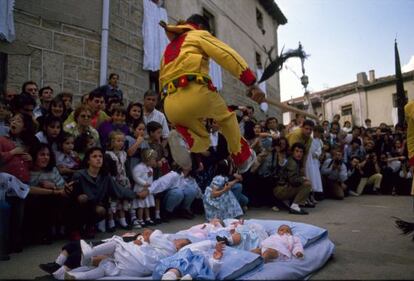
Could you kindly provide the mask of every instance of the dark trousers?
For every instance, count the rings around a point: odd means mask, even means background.
[[[9,203],[11,208],[10,211],[10,220],[9,237],[10,241],[9,246],[9,252],[20,252],[23,247],[23,226],[25,206],[25,200],[13,196],[9,196],[11,197],[6,197],[7,202]]]

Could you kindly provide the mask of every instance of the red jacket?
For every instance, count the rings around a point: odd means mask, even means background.
[[[0,172],[8,173],[13,175],[23,182],[28,183],[30,179],[30,169],[31,161],[24,161],[22,155],[13,155],[9,152],[15,148],[16,148],[16,144],[12,140],[7,137],[0,137]]]

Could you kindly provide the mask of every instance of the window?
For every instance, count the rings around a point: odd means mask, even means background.
[[[159,90],[159,71],[149,71],[149,88],[152,90],[157,92],[157,93],[161,92]]]
[[[343,106],[341,108],[341,115],[343,116],[347,116],[352,115],[352,104],[347,105]]]
[[[7,54],[3,53],[0,52],[0,94],[3,96],[6,90],[6,86],[7,70]]]
[[[216,36],[216,34],[215,29],[216,31],[215,22],[215,18],[213,14],[204,8],[203,9],[203,16],[207,18],[209,22],[210,28],[210,33],[215,36]]]
[[[395,93],[392,94],[392,99],[393,107],[396,108],[398,107],[397,96],[397,94]],[[405,97],[407,102],[408,95],[407,97],[407,91],[404,91]]]
[[[258,52],[255,53],[256,61],[256,65],[257,69],[263,69],[262,63],[261,56]]]
[[[256,20],[258,28],[262,31],[262,34],[265,34],[264,26],[263,21],[263,15],[260,10],[256,8]]]

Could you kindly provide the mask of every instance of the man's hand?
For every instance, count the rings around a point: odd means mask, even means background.
[[[254,86],[249,87],[247,96],[259,104],[260,104],[265,101],[265,95],[263,92],[257,85],[252,85]]]
[[[149,191],[148,190],[144,190],[140,192],[137,192],[136,194],[139,199],[144,199],[149,195]]]

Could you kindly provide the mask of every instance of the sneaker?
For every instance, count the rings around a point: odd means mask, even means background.
[[[84,240],[80,240],[81,252],[81,258],[80,265],[83,266],[87,266],[91,265],[92,260],[93,250],[91,246],[85,241]]]
[[[306,211],[302,209],[297,210],[292,208],[290,208],[289,211],[290,214],[303,215],[307,215],[310,214]]]
[[[250,155],[250,156],[242,165],[238,167],[239,173],[242,174],[248,171],[252,165],[253,165],[256,160],[256,154],[254,150],[250,149],[251,154]]]
[[[141,229],[142,228],[141,224],[138,220],[134,220],[132,226],[134,229]]]
[[[59,269],[61,266],[55,262],[51,262],[49,263],[43,264],[39,264],[39,268],[48,273],[51,274]]]
[[[145,221],[145,225],[147,226],[151,226],[155,225],[154,221],[150,220],[152,219],[148,219],[146,220]]]
[[[281,210],[276,206],[274,206],[270,209],[275,212],[279,212]]]
[[[349,195],[354,196],[359,196],[359,194],[351,190],[349,190]]]
[[[168,143],[171,151],[171,155],[174,160],[181,168],[186,169],[191,169],[192,165],[191,153],[189,149],[188,145],[181,135],[175,130],[171,130],[168,137]]]

